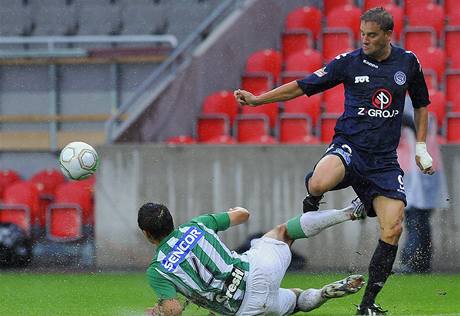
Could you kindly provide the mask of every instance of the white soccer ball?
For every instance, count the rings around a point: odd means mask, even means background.
[[[96,151],[93,147],[86,143],[82,142],[71,142],[63,148],[60,154],[59,161],[61,170],[66,177],[70,179],[77,180],[81,180],[87,178],[93,174],[94,174],[99,164],[99,157]]]

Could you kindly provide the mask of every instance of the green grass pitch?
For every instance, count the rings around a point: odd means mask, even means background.
[[[144,273],[127,273],[123,274],[105,273],[83,274],[50,274],[16,273],[2,271],[0,275],[0,315],[123,315],[143,315],[144,308],[154,304],[155,298],[147,283]],[[393,275],[389,280],[379,296],[378,301],[384,308],[389,309],[392,315],[460,315],[460,274],[434,274],[432,275]],[[321,274],[317,275],[305,274],[288,274],[283,283],[283,287],[318,287],[344,277],[344,274]],[[348,297],[329,301],[319,309],[312,311],[307,315],[352,315],[355,311],[353,304],[359,303],[363,290],[358,293]],[[207,311],[190,304],[183,315],[208,315]]]

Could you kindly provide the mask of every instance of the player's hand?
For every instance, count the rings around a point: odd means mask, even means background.
[[[147,316],[163,316],[164,314],[160,306],[158,305],[156,305],[150,308],[147,308],[144,315]]]
[[[435,172],[434,171],[432,164],[432,158],[427,151],[426,147],[426,143],[421,142],[417,142],[416,145],[416,155],[415,159],[418,166],[423,173],[431,175]]]
[[[234,91],[234,95],[237,102],[241,105],[256,106],[256,103],[255,105],[257,98],[253,94],[249,92],[244,90],[239,89]]]

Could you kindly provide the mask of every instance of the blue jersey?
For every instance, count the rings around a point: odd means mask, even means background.
[[[364,54],[361,49],[338,56],[323,68],[311,75],[297,82],[300,88],[309,96],[323,91],[340,84],[344,84],[345,96],[344,113],[338,118],[335,128],[335,138],[340,137],[353,144],[355,148],[371,153],[396,156],[396,149],[399,143],[406,91],[411,98],[414,108],[418,108],[426,106],[430,103],[428,93],[421,66],[415,54],[398,47],[392,46],[391,53],[388,58],[380,62]]]

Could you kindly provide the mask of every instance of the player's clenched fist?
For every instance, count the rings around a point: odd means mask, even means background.
[[[234,95],[236,99],[237,102],[241,105],[255,106],[256,97],[251,93],[247,91],[239,89],[234,91]]]

